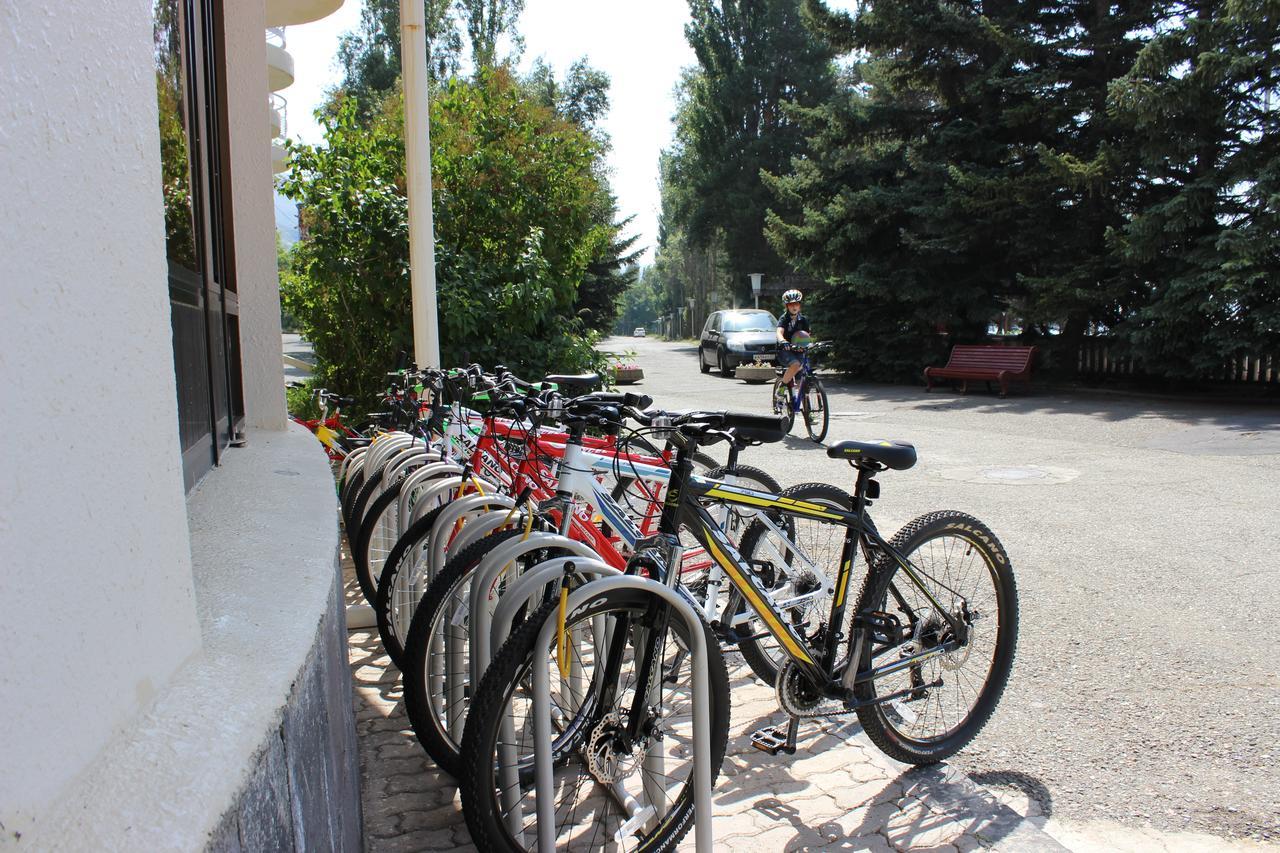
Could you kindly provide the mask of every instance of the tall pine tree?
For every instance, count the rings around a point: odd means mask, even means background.
[[[1265,0],[1195,1],[1169,4],[1154,36],[1143,49],[1131,71],[1112,87],[1112,110],[1134,128],[1142,182],[1140,205],[1130,220],[1113,232],[1115,248],[1140,278],[1142,302],[1118,329],[1150,371],[1176,376],[1220,377],[1225,363],[1280,350],[1280,141],[1275,100],[1280,4]]]
[[[940,357],[951,342],[981,339],[995,315],[1026,300],[1026,279],[1042,271],[1048,243],[1061,216],[1039,148],[1063,127],[1065,107],[1047,100],[1046,42],[1067,26],[1055,8],[1000,0],[962,3],[906,0],[863,3],[856,18],[830,12],[817,0],[806,0],[806,12],[836,47],[862,57],[848,72],[845,96],[802,113],[810,135],[808,155],[795,161],[791,172],[768,179],[783,208],[800,207],[798,216],[776,211],[769,216],[769,237],[784,257],[833,283],[820,306],[840,344],[838,358],[846,369],[873,379],[917,378],[921,367]]]
[[[833,84],[831,51],[805,28],[799,12],[799,0],[690,0],[691,19],[684,32],[699,62],[680,83],[675,146],[665,164],[666,186],[677,191],[663,202],[672,230],[686,235],[691,245],[704,250],[723,250],[732,280],[745,292],[748,272],[781,273],[787,270],[763,237],[764,213],[771,199],[760,178],[761,171],[782,170],[803,148],[802,130],[787,111],[787,104],[816,105],[831,95]]]

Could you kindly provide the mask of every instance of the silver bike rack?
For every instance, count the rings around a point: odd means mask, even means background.
[[[402,432],[395,432],[387,435],[371,445],[371,449],[366,458],[366,466],[368,474],[380,469],[391,455],[401,449],[414,443],[413,436]]]
[[[434,710],[441,720],[445,719],[444,708],[462,708],[468,676],[472,685],[479,685],[485,670],[476,664],[478,653],[487,663],[490,658],[489,633],[492,606],[487,591],[497,577],[525,553],[551,547],[565,549],[583,560],[597,558],[595,551],[585,544],[560,535],[546,532],[534,532],[527,538],[521,538],[502,543],[486,555],[473,574],[467,611],[467,627],[463,629],[461,608],[446,620],[443,637],[433,636],[427,675],[431,697],[437,697]],[[464,717],[459,714],[448,718],[449,734],[460,742],[463,733]],[[482,622],[486,630],[477,631],[475,626]],[[439,665],[442,656],[444,664],[442,670]]]
[[[446,551],[455,549],[448,537],[437,535],[441,532],[446,531],[460,520],[466,517],[466,524],[463,531],[474,522],[476,517],[483,517],[480,511],[487,508],[491,512],[506,508],[508,516],[515,503],[515,498],[502,493],[490,493],[485,495],[473,494],[454,501],[441,511],[431,532],[430,547],[426,577],[433,579],[443,567]]]
[[[481,515],[470,521],[448,546],[450,552],[459,553],[471,544],[499,528],[509,521],[513,524],[523,524],[525,520],[523,512],[518,512],[513,516],[510,509],[505,510],[495,510]],[[440,568],[444,567],[442,562]]]
[[[431,482],[414,497],[414,504],[405,528],[416,522],[437,506],[451,502],[450,493],[467,484],[478,482],[481,487],[491,494],[497,491],[498,487],[489,481],[474,477],[469,477],[465,480],[458,476],[444,476]]]
[[[489,602],[487,591],[499,575],[525,553],[550,548],[564,549],[583,560],[597,560],[598,556],[594,549],[584,543],[556,533],[534,532],[527,539],[521,538],[503,543],[488,554],[477,568],[472,581],[468,624],[470,628],[470,672],[473,684],[478,685],[485,671],[477,663],[483,658],[486,667],[491,657],[488,627],[492,619],[492,609],[497,607]],[[476,627],[482,623],[487,630],[477,632]],[[508,578],[508,584],[517,581],[514,575]]]
[[[488,609],[480,611],[480,624],[473,625],[473,636],[483,634],[488,629],[489,645],[481,651],[473,638],[472,650],[473,658],[479,662],[478,671],[483,673],[489,667],[491,650],[500,646],[507,638],[518,609],[536,595],[546,586],[562,579],[569,564],[577,574],[599,577],[620,576],[622,572],[596,558],[574,557],[557,557],[539,564],[520,577],[499,601],[488,627],[484,624]],[[511,764],[503,764],[500,783],[504,812],[512,816],[510,829],[518,838],[522,833],[522,814],[519,802],[519,785],[518,774]],[[501,722],[499,743],[509,744],[515,741],[514,726],[508,714]],[[577,682],[582,678],[580,661],[576,658],[571,663],[570,678]]]
[[[341,483],[350,471],[353,475],[359,466],[353,467],[358,460],[362,460],[364,455],[368,453],[368,444],[354,449],[343,458],[339,466],[336,478]]]
[[[567,568],[570,564],[575,574],[599,577],[620,576],[622,571],[596,558],[583,558],[574,556],[554,558],[534,566],[520,577],[499,600],[497,607],[490,616],[488,609],[482,610],[480,624],[473,626],[473,633],[488,633],[489,639],[488,647],[482,650],[473,642],[473,657],[479,662],[479,671],[483,673],[490,663],[489,654],[493,648],[499,647],[509,635],[512,623],[519,608],[537,596],[541,589],[563,578]]]
[[[568,596],[567,611],[572,612],[595,596],[621,589],[636,589],[660,596],[672,607],[673,615],[683,621],[691,639],[691,665],[693,674],[695,846],[699,853],[711,853],[713,842],[711,818],[711,780],[714,772],[710,758],[710,688],[707,658],[709,653],[700,617],[679,593],[654,580],[632,576],[602,578],[588,583]],[[555,846],[555,810],[552,798],[554,789],[550,678],[546,665],[535,665],[533,687],[534,752],[538,845],[540,853],[553,853]],[[544,660],[543,655],[549,652],[557,627],[557,619],[549,618],[543,626],[534,647],[535,660]],[[646,782],[661,777],[663,757],[651,749],[644,758]],[[504,767],[516,773],[514,750],[509,741],[501,760]],[[518,839],[522,818],[517,807],[511,815]],[[643,813],[638,811],[631,819],[639,819]]]
[[[411,445],[399,450],[383,464],[383,480],[381,486],[381,491],[385,491],[395,480],[397,476],[411,465],[419,460],[425,460],[429,454],[429,450],[419,446]]]
[[[443,565],[445,553],[451,546],[448,535],[440,535],[469,514],[474,516],[488,508],[502,509],[504,517],[509,514],[514,498],[499,494],[469,495],[445,505],[432,527],[428,538],[429,550],[413,549],[408,554],[409,564],[406,571],[397,574],[397,584],[402,588],[407,587],[408,598],[415,606]],[[393,604],[392,619],[398,622],[397,609]],[[428,567],[423,571],[418,570],[426,558]],[[468,527],[473,519],[467,519]]]
[[[397,517],[400,523],[400,535],[405,531],[412,522],[410,518],[410,504],[414,499],[415,491],[422,487],[424,482],[441,477],[452,475],[459,475],[463,472],[461,467],[451,462],[433,462],[422,466],[410,474],[402,487],[397,506],[398,513]]]

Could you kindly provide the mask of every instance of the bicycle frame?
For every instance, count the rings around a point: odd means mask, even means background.
[[[938,613],[949,622],[958,637],[965,636],[960,620],[940,604],[908,559],[883,540],[865,511],[865,498],[858,497],[852,512],[737,486],[731,486],[690,476],[686,469],[684,489],[670,488],[664,509],[662,531],[671,533],[677,520],[689,530],[736,587],[789,658],[816,685],[832,687],[838,679],[847,687],[912,666],[959,647],[955,640],[865,672],[847,672],[845,679],[832,672],[840,640],[832,633],[823,649],[814,650],[792,627],[735,548],[704,507],[698,503],[698,498],[709,498],[729,504],[773,510],[786,515],[842,526],[846,531],[828,625],[842,625],[854,563],[860,542],[866,554],[871,548],[892,558]],[[856,629],[849,639],[852,651],[859,651],[860,631]],[[848,668],[857,668],[861,654],[850,654]],[[859,495],[863,495],[868,474],[860,475]],[[790,551],[803,554],[800,548],[788,540]]]

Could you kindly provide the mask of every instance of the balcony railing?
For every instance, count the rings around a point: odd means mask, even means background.
[[[272,92],[269,96],[269,107],[271,115],[272,140],[283,140],[287,135],[287,101],[282,95]]]

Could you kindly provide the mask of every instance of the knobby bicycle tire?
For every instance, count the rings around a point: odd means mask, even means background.
[[[534,645],[547,620],[557,613],[558,602],[549,602],[525,621],[502,646],[478,687],[467,722],[462,751],[466,763],[461,784],[464,812],[474,842],[481,851],[507,851],[537,848],[536,833],[531,827],[524,832],[527,847],[520,847],[506,825],[497,788],[499,743],[509,704],[528,685],[532,666],[550,663]],[[658,723],[668,737],[647,742],[647,748],[667,750],[662,780],[669,779],[673,757],[689,758],[687,775],[674,783],[680,790],[673,796],[665,790],[661,799],[670,805],[664,816],[654,818],[655,826],[634,840],[634,849],[645,851],[672,851],[693,824],[693,770],[689,747],[693,738],[687,722],[679,732],[672,721],[680,707],[679,688],[667,687],[688,665],[677,650],[672,668],[667,670],[667,650],[690,645],[684,624],[673,619],[667,630],[680,640],[662,641],[664,678],[654,680],[654,689],[671,691],[669,699],[660,699],[654,706],[666,714]],[[578,781],[595,784],[584,763],[585,753],[607,742],[599,736],[611,722],[605,717],[615,710],[601,707],[600,674],[590,679],[592,695],[580,701],[567,724],[562,723],[552,751],[557,775],[578,774]],[[722,762],[727,744],[730,705],[727,674],[723,658],[708,627],[700,618],[698,624],[706,639],[710,680],[710,756],[713,784]],[[647,611],[652,594],[642,590],[618,589],[597,596],[571,614],[567,634],[574,625],[604,624],[613,627],[609,613],[625,615],[632,625]],[[604,822],[603,836],[584,825],[584,817],[607,821],[614,801],[607,795],[599,797],[597,810],[568,810],[567,821],[556,830],[594,834],[588,848],[598,849],[613,830]],[[524,790],[532,797],[531,756],[523,755],[524,745],[516,745],[518,766],[514,769]],[[581,785],[557,785],[557,792],[575,797],[582,792]],[[620,684],[618,708],[629,708],[628,684]],[[636,661],[638,650],[622,654],[625,660]],[[632,648],[636,632],[628,632],[626,643]],[[598,641],[585,643],[588,653]],[[566,810],[556,808],[558,818]]]
[[[930,764],[946,759],[968,744],[988,722],[1007,685],[1016,651],[1018,620],[1017,590],[1009,559],[1001,543],[986,525],[971,516],[952,510],[926,514],[905,525],[889,541],[926,579],[947,578],[932,590],[942,606],[958,605],[946,591],[962,585],[959,575],[965,561],[977,555],[992,586],[993,600],[979,599],[979,588],[963,598],[975,617],[968,645],[881,679],[882,683],[862,682],[854,693],[862,701],[902,690],[901,677],[907,675],[906,696],[895,701],[859,707],[857,716],[870,740],[887,755],[903,763]],[[857,611],[906,612],[908,596],[918,591],[908,579],[899,579],[899,566],[886,552],[878,558],[858,598]],[[965,710],[964,716],[934,736],[915,735],[905,729],[931,711],[943,712],[947,694],[957,696],[956,710]],[[927,647],[931,638],[946,637],[942,621],[927,614],[919,620],[920,647]],[[987,662],[986,645],[989,638],[991,649],[985,678],[975,689],[973,678]],[[873,663],[871,643],[867,644],[858,668],[864,672]],[[975,661],[974,669],[962,676],[960,669]],[[929,687],[935,677],[943,681],[940,687]],[[945,575],[933,562],[943,560]],[[1000,621],[993,631],[990,625],[993,616]],[[954,545],[939,541],[953,538]]]

